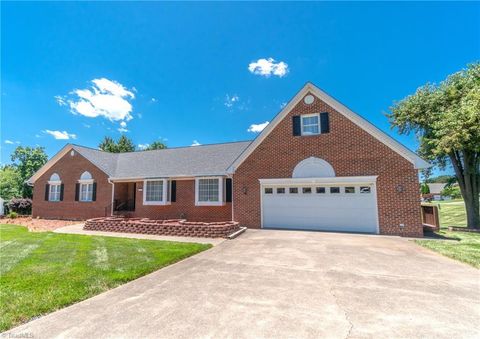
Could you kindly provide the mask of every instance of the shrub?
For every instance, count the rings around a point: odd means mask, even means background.
[[[31,214],[32,206],[32,200],[27,198],[28,199],[20,198],[14,198],[9,201],[8,206],[9,211],[24,215]]]
[[[442,196],[449,196],[455,199],[460,198],[462,197],[461,192],[459,186],[448,186],[444,188],[441,193]]]
[[[18,217],[18,213],[14,212],[9,212],[7,216],[9,218],[10,218],[14,219]]]

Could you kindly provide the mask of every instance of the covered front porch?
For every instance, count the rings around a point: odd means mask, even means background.
[[[136,201],[136,196],[137,186],[136,182],[116,182],[112,183],[113,186],[112,203],[110,207],[110,211],[107,211],[106,215],[123,215],[128,216],[135,211]]]

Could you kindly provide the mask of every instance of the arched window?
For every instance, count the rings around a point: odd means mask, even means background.
[[[62,191],[63,191],[60,177],[57,173],[53,173],[50,178],[47,185],[46,197],[48,197],[48,201],[53,201],[55,202],[63,200],[63,196]]]
[[[77,200],[81,201],[82,202],[86,202],[95,201],[95,199],[96,193],[95,195],[96,186],[93,179],[92,175],[87,171],[84,171],[80,177],[80,178],[76,194]]]
[[[60,177],[57,173],[53,173],[50,178],[51,183],[52,182],[56,182],[56,181],[60,182],[61,180],[60,181]]]
[[[80,178],[80,180],[93,180],[92,176],[88,171],[84,171],[86,172],[83,172]]]
[[[325,177],[335,177],[335,172],[332,166],[326,161],[322,159],[314,157],[310,157],[302,161],[297,164],[293,171],[292,178],[302,178]]]

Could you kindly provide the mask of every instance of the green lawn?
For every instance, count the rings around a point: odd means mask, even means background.
[[[89,236],[58,234],[50,232],[31,233],[25,227],[10,225],[0,225],[0,332],[36,317],[88,298],[207,249],[212,245],[118,238],[111,237]]]
[[[454,232],[448,231],[448,226],[466,226],[466,216],[465,207],[462,200],[450,201],[434,202],[431,204],[436,204],[439,208],[441,229],[436,234],[441,237],[445,237],[445,240],[415,240],[417,244],[435,251],[449,257],[469,264],[476,268],[480,268],[480,233]]]

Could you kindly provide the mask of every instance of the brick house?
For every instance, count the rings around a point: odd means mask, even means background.
[[[341,231],[410,236],[423,236],[420,212],[418,170],[430,166],[424,160],[312,84],[308,82],[259,135],[251,141],[177,148],[161,150],[113,154],[89,148],[68,144],[28,181],[34,186],[33,217],[83,219],[120,213],[135,217],[145,217],[162,219],[181,218],[197,221],[217,221],[234,220],[247,227]]]

